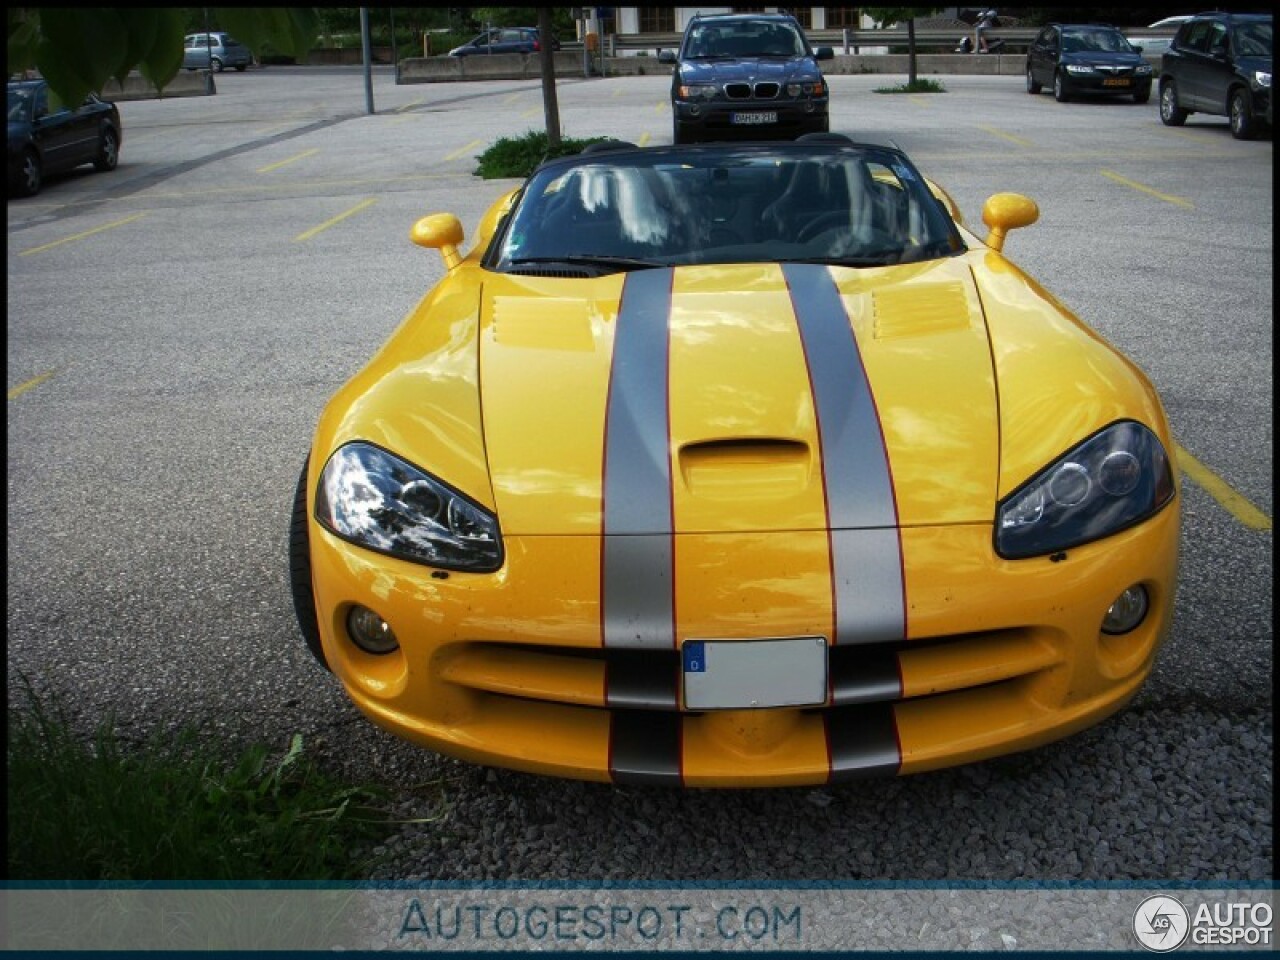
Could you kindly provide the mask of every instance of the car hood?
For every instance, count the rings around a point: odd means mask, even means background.
[[[998,422],[990,346],[973,277],[963,263],[955,260],[866,271],[812,266],[745,265],[685,267],[570,281],[490,274],[479,299],[478,362],[484,441],[494,501],[504,532],[512,534],[599,534],[605,497],[644,498],[665,483],[675,517],[639,515],[629,532],[719,532],[821,529],[828,525],[828,501],[872,485],[889,492],[898,522],[905,524],[990,523],[997,486]],[[871,512],[846,526],[892,524],[895,513]],[[822,364],[831,354],[844,357],[834,380],[822,377]],[[798,294],[793,284],[812,283],[819,294]]]
[[[783,83],[795,79],[816,79],[820,74],[815,60],[809,56],[788,59],[778,58],[743,58],[732,60],[685,61],[680,64],[680,76],[686,83],[720,83],[763,80]]]
[[[1145,58],[1140,54],[1133,53],[1098,51],[1087,51],[1083,52],[1063,54],[1062,59],[1063,64],[1085,64],[1101,67],[1111,66],[1118,67],[1136,67],[1146,64]]]

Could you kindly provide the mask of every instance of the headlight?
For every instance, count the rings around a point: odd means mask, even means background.
[[[1085,64],[1068,64],[1065,68],[1068,73],[1079,75],[1086,75],[1096,72],[1092,66]]]
[[[1271,85],[1271,73],[1262,71],[1254,71],[1254,83],[1259,87],[1269,89]]]
[[[315,518],[333,533],[360,546],[404,559],[447,569],[486,572],[498,569],[502,562],[501,540],[496,518],[458,492],[410,464],[371,444],[353,441],[335,452],[324,467],[316,497]]]
[[[997,508],[996,551],[1003,558],[1014,559],[1050,553],[1109,536],[1150,516],[1170,500],[1175,492],[1171,465],[1161,442],[1149,429],[1133,421],[1122,421],[1104,429],[1069,452],[1006,498]]]
[[[679,96],[684,99],[709,98],[715,96],[716,92],[716,86],[712,84],[689,84],[679,86]]]

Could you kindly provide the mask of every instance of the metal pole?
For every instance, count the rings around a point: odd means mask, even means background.
[[[372,86],[372,76],[371,72],[372,58],[369,18],[369,12],[367,7],[360,7],[360,15],[366,98],[366,109],[368,114],[375,114]]]
[[[396,36],[394,18],[394,8],[389,8],[391,40],[390,38],[392,53],[392,61],[393,67],[398,67],[398,48],[396,40]]]

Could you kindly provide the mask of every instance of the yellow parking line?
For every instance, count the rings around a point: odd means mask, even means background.
[[[7,396],[9,400],[13,400],[29,390],[30,390],[44,382],[54,375],[57,370],[51,370],[32,379],[9,390]]]
[[[424,103],[426,98],[419,98],[419,99],[395,109],[394,113],[403,113]]]
[[[641,136],[638,141],[637,146],[643,147],[647,144],[650,138],[650,133],[646,131]]]
[[[1239,521],[1249,528],[1262,531],[1272,530],[1272,522],[1270,518],[1201,463],[1180,445],[1175,444],[1175,454],[1179,467],[1183,473],[1208,493]]]
[[[922,97],[915,95],[908,95],[908,99],[917,106],[924,107],[928,107],[932,105],[927,98]]]
[[[472,141],[466,145],[444,157],[444,161],[450,161],[458,158],[472,151],[481,146],[483,142],[477,139]]]
[[[1027,147],[1034,147],[1033,143],[1024,139],[1000,130],[992,126],[980,125],[980,129],[1020,146]]]
[[[539,115],[543,110],[543,106],[536,106],[525,110],[520,115],[522,119],[530,119]]]
[[[299,154],[279,162],[262,167],[257,170],[258,173],[267,173],[319,152],[319,148],[313,148]]]
[[[295,237],[295,241],[303,241],[308,240],[320,233],[375,203],[378,198],[370,198],[363,201],[352,208],[322,224],[307,231]]]
[[[1190,209],[1194,208],[1192,203],[1182,198],[1162,193],[1142,184],[1124,177],[1106,169],[1101,169],[1102,175],[1116,182],[1152,196],[1169,203]]]
[[[520,92],[512,93],[505,98],[503,102],[506,104],[510,104],[524,95],[523,91]]]
[[[668,100],[664,100],[657,102],[654,106],[655,111],[661,111],[669,108],[670,104]]]
[[[139,213],[127,218],[97,227],[81,233],[19,252],[19,256],[24,256],[44,251],[63,244],[86,238],[93,235],[137,220],[144,217],[147,213]]]

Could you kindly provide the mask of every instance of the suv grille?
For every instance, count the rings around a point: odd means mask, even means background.
[[[725,93],[727,98],[735,100],[756,99],[775,99],[778,95],[781,86],[776,82],[770,81],[761,81],[753,85],[745,82],[733,82],[725,85]]]

